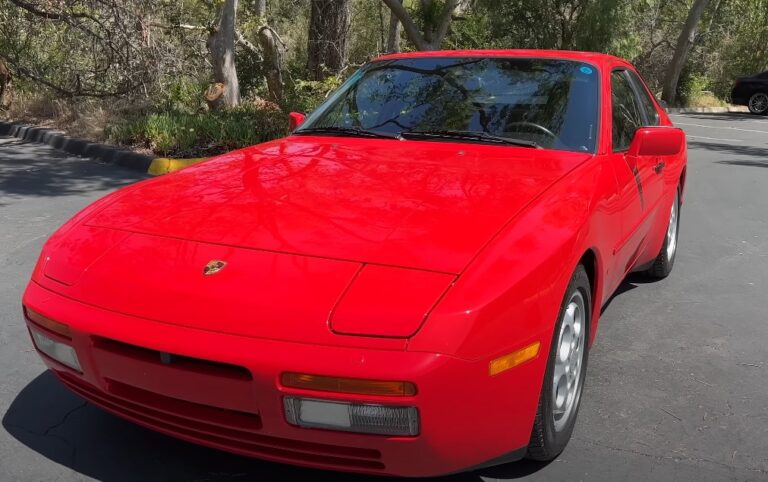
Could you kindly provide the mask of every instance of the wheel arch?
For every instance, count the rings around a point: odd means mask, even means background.
[[[576,266],[582,265],[586,271],[590,284],[592,309],[589,328],[589,341],[590,346],[594,341],[602,306],[601,300],[603,287],[603,278],[600,267],[601,266],[597,252],[594,248],[587,248],[580,257]]]
[[[683,167],[679,180],[679,201],[682,205],[685,191],[686,184],[687,178],[687,165]]]
[[[596,295],[597,265],[596,255],[593,249],[591,248],[586,250],[579,260],[579,264],[583,265],[586,271],[590,282],[591,292],[592,290],[591,296],[596,300]]]

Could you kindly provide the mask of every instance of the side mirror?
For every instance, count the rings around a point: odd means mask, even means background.
[[[306,117],[303,113],[291,112],[289,115],[289,128],[291,132],[292,132],[301,125],[304,121]]]
[[[681,129],[672,127],[642,127],[637,130],[629,147],[628,154],[635,156],[670,156],[678,154],[682,151],[685,145],[685,134]]]

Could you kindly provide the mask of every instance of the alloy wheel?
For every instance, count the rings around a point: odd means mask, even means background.
[[[762,93],[755,93],[749,100],[749,106],[750,110],[754,113],[763,113],[768,111],[768,94]]]
[[[559,334],[556,342],[555,363],[553,381],[553,417],[555,431],[561,431],[567,424],[576,406],[580,391],[581,373],[584,360],[586,324],[586,317],[585,302],[581,292],[577,290],[572,295],[564,312]]]
[[[671,210],[667,234],[667,259],[671,261],[674,257],[676,251],[678,230],[678,221],[679,199],[679,195],[677,193],[673,204]]]

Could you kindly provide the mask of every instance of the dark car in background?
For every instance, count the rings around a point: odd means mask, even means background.
[[[764,115],[768,114],[768,71],[748,77],[744,77],[737,79],[731,94],[732,103],[738,105],[747,105],[751,113],[756,114]]]

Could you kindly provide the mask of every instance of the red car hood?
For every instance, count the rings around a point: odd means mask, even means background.
[[[412,268],[458,274],[498,230],[533,199],[569,171],[591,156],[587,154],[501,146],[428,142],[296,136],[230,153],[129,191],[87,220],[87,225],[220,245],[324,258]]]

